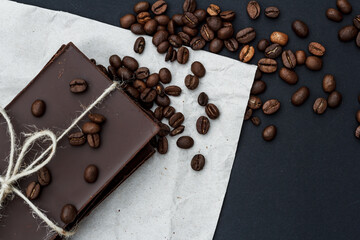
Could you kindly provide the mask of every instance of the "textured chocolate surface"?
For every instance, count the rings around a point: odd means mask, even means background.
[[[86,144],[79,147],[70,146],[66,137],[59,142],[56,155],[47,166],[52,173],[52,181],[50,185],[43,188],[39,198],[32,202],[40,208],[45,210],[48,217],[57,222],[60,226],[65,227],[60,218],[60,212],[62,207],[67,204],[73,204],[79,211],[78,219],[89,213],[99,202],[143,162],[142,158],[147,159],[154,151],[148,147],[141,153],[140,151],[158,131],[157,125],[133,102],[120,90],[114,90],[93,112],[103,114],[108,119],[101,129],[101,146],[97,149],[92,149]],[[62,47],[58,52],[38,75],[6,108],[21,143],[25,140],[19,133],[33,131],[35,126],[39,129],[50,129],[56,133],[60,133],[67,128],[80,112],[100,95],[112,82],[90,62],[71,42],[66,47]],[[41,221],[33,218],[27,205],[17,197],[13,201],[8,201],[1,213],[4,217],[1,219],[0,230],[0,239],[12,240],[17,239],[38,240],[46,236],[47,232],[43,224],[38,228]],[[1,124],[0,129],[0,171],[3,172],[6,168],[8,163],[4,160],[9,153],[10,144],[7,133],[6,124]],[[77,94],[69,92],[69,82],[77,77],[87,80],[88,88],[85,93]],[[99,176],[96,182],[92,184],[86,183],[83,178],[84,169],[90,164],[95,164],[99,169]],[[47,106],[46,113],[40,118],[36,118],[31,114],[30,107],[35,98],[44,100]],[[19,181],[19,187],[23,192],[29,182],[36,180],[35,175]],[[38,151],[39,147],[35,146],[33,150],[28,154],[27,163]],[[89,119],[85,118],[79,123],[79,127]]]

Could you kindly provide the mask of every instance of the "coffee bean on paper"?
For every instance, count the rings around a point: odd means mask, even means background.
[[[202,170],[205,164],[205,158],[202,154],[198,154],[194,156],[191,161],[191,166],[193,170],[198,171]]]
[[[44,101],[39,99],[38,99],[34,101],[31,107],[31,111],[33,116],[38,117],[39,117],[43,116],[46,110],[46,105]]]
[[[302,87],[300,87],[292,96],[291,101],[293,105],[298,106],[302,105],[308,98],[310,94],[310,91],[308,87],[304,86]]]
[[[205,108],[205,111],[209,118],[215,120],[213,119],[217,119],[220,115],[220,112],[216,105],[209,103],[211,104],[207,104]]]
[[[145,39],[143,37],[139,37],[135,42],[134,46],[134,50],[135,52],[140,54],[144,51],[145,47]]]
[[[205,92],[201,92],[198,97],[198,102],[200,106],[206,106],[208,103],[208,98],[209,100],[208,96]]]
[[[150,35],[154,35],[159,29],[158,30],[159,26],[159,23],[154,19],[152,19],[148,21],[144,24],[143,28],[146,33],[146,34]]]
[[[182,91],[181,88],[175,85],[171,85],[173,86],[167,86],[164,90],[167,95],[174,96],[178,96],[180,95]]]
[[[170,132],[170,136],[175,136],[182,133],[184,131],[185,127],[186,126],[180,125],[179,127],[175,128]]]
[[[177,59],[178,63],[182,64],[186,64],[188,62],[189,56],[189,50],[185,47],[180,47],[178,50],[177,55]]]
[[[249,2],[247,6],[247,12],[248,14],[251,19],[257,19],[259,16],[261,11],[259,3],[256,1],[253,0]]]
[[[161,121],[163,118],[163,108],[162,106],[158,106],[154,111],[154,116],[157,120]]]
[[[171,106],[166,106],[168,107],[163,108],[163,117],[167,118],[168,119],[174,115],[176,111],[175,112],[175,108]]]
[[[157,149],[160,154],[166,154],[168,150],[168,141],[166,137],[159,137],[158,142],[158,144]]]
[[[191,66],[191,70],[195,76],[200,77],[198,78],[204,77],[206,72],[205,68],[202,63],[201,63],[197,61],[196,61],[194,62],[193,62]]]
[[[162,68],[161,70],[160,68],[159,75],[159,79],[162,83],[166,84],[170,83],[172,79],[172,75],[168,68]]]
[[[84,180],[89,183],[93,183],[96,182],[96,181],[98,177],[99,171],[97,167],[94,165],[92,164],[90,165],[85,168],[84,175]]]
[[[206,42],[202,37],[198,36],[198,37],[193,38],[190,43],[191,48],[194,50],[199,50],[203,48],[205,46]]]
[[[174,128],[176,128],[180,126],[184,121],[185,120],[184,115],[180,112],[178,112],[174,114],[170,117],[169,121],[169,125]]]
[[[322,97],[318,98],[317,98],[314,103],[313,108],[314,112],[320,115],[324,113],[326,111],[327,107],[327,100],[324,98],[320,98]]]
[[[265,127],[262,133],[263,139],[266,141],[271,141],[276,137],[277,133],[277,129],[275,125],[270,125],[266,127]]]
[[[199,84],[199,78],[196,76],[194,76],[189,74],[189,75],[186,76],[185,81],[185,85],[188,89],[193,90],[197,88]]]
[[[194,140],[189,136],[183,136],[179,138],[176,143],[178,147],[183,149],[187,149],[191,148],[194,144]]]
[[[123,66],[124,66],[131,71],[134,72],[138,69],[139,65],[136,59],[132,57],[128,56],[125,56],[122,60],[122,62]]]
[[[158,133],[158,136],[163,137],[167,136],[168,135],[170,131],[170,127],[166,124],[160,122],[159,125],[160,129]]]
[[[144,26],[143,25],[139,23],[134,23],[136,24],[132,24],[130,30],[131,28],[131,32],[137,35],[144,35],[146,33],[144,29]]]
[[[169,106],[171,101],[170,102],[170,98],[166,95],[160,96],[162,95],[157,95],[156,99],[155,100],[155,101],[158,106],[162,106],[164,107]]]
[[[39,184],[42,186],[46,186],[50,184],[51,180],[51,174],[48,168],[44,167],[43,167],[38,171],[37,175]]]
[[[202,117],[199,117],[196,123],[196,128],[199,134],[205,135],[208,131],[210,127],[210,122],[208,118],[204,116],[200,116]]]
[[[60,217],[63,223],[68,224],[74,221],[77,215],[77,210],[74,205],[68,204],[62,208]]]

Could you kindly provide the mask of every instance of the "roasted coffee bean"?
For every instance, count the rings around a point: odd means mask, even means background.
[[[117,55],[112,55],[111,57],[110,55],[109,61],[110,65],[114,67],[116,69],[120,68],[122,66],[122,62],[120,57]],[[140,38],[142,38],[141,36]]]
[[[167,29],[170,35],[174,35],[175,33],[175,24],[173,20],[170,20],[167,26]]]
[[[75,132],[77,133],[73,133],[68,136],[69,141],[70,145],[75,146],[79,146],[84,144],[86,140],[85,137],[85,135],[81,132]]]
[[[145,12],[149,10],[150,6],[151,5],[147,2],[145,1],[141,1],[139,2],[136,4],[135,4],[133,9],[135,13]]]
[[[188,34],[190,37],[194,37],[198,35],[198,31],[199,32],[197,28],[191,28],[187,26],[184,26],[182,29],[184,33]]]
[[[184,45],[188,46],[190,45],[191,37],[187,34],[183,32],[179,32],[178,35],[181,39]]]
[[[138,37],[134,44],[134,50],[135,52],[140,54],[144,51],[145,45],[145,39],[143,37],[139,37],[139,39]]]
[[[277,7],[271,6],[272,7],[267,7],[265,10],[265,15],[270,18],[274,18],[272,19],[278,18],[279,14],[280,16],[280,11]]]
[[[188,62],[189,56],[189,50],[185,47],[183,46],[179,48],[177,54],[177,59],[178,63],[182,64],[186,64]]]
[[[342,13],[347,14],[351,13],[352,11],[352,7],[350,3],[346,0],[337,0],[336,3],[337,7]]]
[[[70,87],[70,91],[74,93],[81,93],[86,91],[87,90],[87,86],[88,86],[86,81],[82,79],[75,79],[73,80],[69,83]]]
[[[343,18],[343,16],[341,12],[336,9],[332,8],[328,8],[330,9],[327,9],[326,14],[327,18],[333,21],[337,22],[341,22]]]
[[[46,105],[44,101],[42,100],[36,99],[38,100],[35,100],[32,104],[31,109],[32,115],[36,117],[40,117],[43,116],[46,110]]]
[[[298,106],[302,105],[308,98],[310,94],[310,91],[308,87],[304,86],[302,87],[300,87],[292,96],[291,101],[293,105]]]
[[[46,186],[50,184],[51,180],[51,175],[49,169],[45,167],[43,167],[38,171],[37,175],[39,184],[42,186]]]
[[[139,66],[138,62],[137,61],[137,60],[132,57],[128,56],[125,56],[122,61],[123,66],[124,66],[131,71],[133,71],[133,72],[137,70]]]
[[[151,20],[151,17],[149,12],[142,12],[138,14],[136,18],[137,18],[137,22],[143,25],[150,20]]]
[[[219,29],[217,33],[217,37],[222,40],[224,40],[228,39],[232,37],[234,33],[234,30],[232,24],[228,22],[224,22],[223,25],[223,27]]]
[[[254,47],[247,45],[245,45],[241,50],[239,54],[239,60],[242,62],[246,63],[250,61],[253,57],[255,53]]]
[[[252,86],[251,90],[251,94],[253,95],[257,95],[263,93],[266,89],[266,83],[264,81],[260,80],[255,80]]]
[[[178,47],[182,46],[183,43],[181,38],[177,35],[170,35],[168,39],[168,40],[172,46],[177,47],[175,48],[180,48]]]
[[[321,58],[314,56],[310,56],[306,58],[306,62],[305,63],[308,69],[315,71],[318,71],[322,69],[322,62]]]
[[[292,69],[295,68],[297,63],[296,62],[296,57],[294,53],[290,50],[285,50],[282,54],[282,61],[285,67]]]
[[[245,113],[244,118],[245,121],[249,120],[252,116],[253,112],[253,110],[249,108],[248,107]]]
[[[135,75],[137,79],[144,80],[144,79],[148,78],[148,77],[150,73],[148,68],[146,67],[142,67],[138,68],[135,72]]]
[[[185,77],[185,85],[188,89],[193,90],[197,88],[199,84],[199,78],[197,76],[191,75],[190,74]]]
[[[168,24],[170,20],[169,16],[165,15],[159,15],[157,16],[156,16],[153,18],[157,21],[159,25],[166,27]]]
[[[177,143],[176,143],[178,147],[183,149],[187,149],[191,148],[194,144],[194,140],[189,136],[184,136],[180,137],[177,141]]]
[[[175,108],[171,106],[168,106],[164,108],[163,111],[163,116],[168,119],[175,114]]]
[[[280,102],[276,99],[272,99],[267,101],[263,104],[262,109],[264,113],[264,114],[269,115],[276,113],[280,108]]]
[[[158,95],[159,95],[163,97],[165,94],[164,88],[162,84],[160,83],[159,83],[155,86],[155,90],[157,94]]]
[[[287,68],[281,68],[279,72],[279,77],[287,83],[291,85],[293,85],[297,83],[298,81],[298,76],[295,71],[291,70]]]
[[[223,22],[222,22],[221,18],[216,16],[217,17],[208,17],[206,21],[207,21],[207,26],[208,24],[209,28],[215,32],[216,32],[223,26]]]
[[[320,115],[324,113],[326,111],[327,107],[327,100],[323,98],[317,98],[314,103],[313,108],[314,112]]]
[[[210,4],[208,8],[207,9],[207,13],[211,16],[217,16],[221,11],[220,7],[214,4]]]
[[[183,26],[183,24],[184,24],[182,20],[183,14],[174,14],[171,19],[173,20],[176,26]]]
[[[325,50],[326,51],[324,46],[319,43],[315,42],[311,42],[308,47],[309,52],[316,56],[322,56],[325,54]]]
[[[106,67],[102,66],[104,65],[98,64],[97,67],[104,75],[109,76],[109,75],[107,71]]]
[[[160,128],[159,133],[158,131],[158,136],[163,137],[167,136],[168,135],[170,131],[170,127],[166,124],[160,122],[159,124]]]
[[[360,110],[359,110],[356,112],[356,116],[355,116],[358,123],[360,123]]]
[[[87,141],[89,146],[93,148],[98,148],[100,145],[100,135],[96,133],[97,134],[88,134],[87,137]]]
[[[166,2],[162,0],[159,0],[157,1],[153,4],[151,8],[152,12],[156,15],[160,15],[164,13],[165,11],[166,13],[167,8],[167,4]]]
[[[140,96],[140,94],[138,90],[132,86],[131,85],[127,85],[124,89],[127,94],[134,99],[138,99]]]
[[[200,77],[198,78],[204,77],[206,72],[205,68],[202,63],[201,63],[197,61],[196,61],[194,62],[193,62],[191,66],[191,70],[195,76]]]
[[[220,18],[225,21],[233,21],[235,18],[236,14],[235,12],[231,10],[226,10],[228,11],[222,11],[220,14]]]
[[[360,14],[358,15],[353,18],[353,22],[354,26],[358,28],[360,31]]]
[[[259,117],[255,116],[253,116],[252,118],[251,116],[251,121],[255,126],[259,126],[261,123],[261,121]]]
[[[329,107],[334,108],[338,107],[341,103],[342,101],[342,97],[341,93],[337,92],[338,91],[333,91],[328,97],[327,102]]]
[[[248,101],[248,106],[249,108],[254,110],[258,109],[262,106],[262,102],[260,98],[256,96],[252,95],[251,95]]]
[[[205,92],[201,92],[198,97],[198,104],[201,106],[206,106],[208,103],[208,99],[209,99],[207,94]]]
[[[197,4],[196,5],[196,0],[184,0],[183,7],[183,11],[186,12],[194,12],[196,10]]]
[[[179,134],[183,133],[183,132],[185,128],[185,126],[181,125],[180,126],[174,129],[170,132],[170,136],[175,136]]]
[[[170,46],[165,57],[165,61],[170,61],[172,62],[176,60],[177,55],[177,51],[172,48],[174,47]]]
[[[160,154],[166,154],[168,150],[168,141],[166,137],[159,137],[158,142],[158,144],[157,149]]]
[[[159,74],[155,73],[154,73],[150,75],[146,81],[146,83],[147,87],[151,88],[156,86],[159,82]]]
[[[196,123],[196,128],[199,134],[205,135],[208,131],[210,127],[210,122],[208,118],[204,116],[200,116],[202,117],[199,117]]]
[[[294,32],[295,32],[298,37],[303,38],[307,37],[309,33],[309,29],[307,25],[307,24],[302,21],[298,20],[295,20],[292,24],[292,28]]]
[[[96,65],[96,60],[94,59],[90,59],[91,62]]]
[[[194,156],[191,161],[191,166],[193,170],[197,171],[201,171],[203,168],[205,164],[205,158],[202,154],[198,154]]]
[[[359,139],[360,139],[360,126],[358,126],[355,131],[355,137]]]
[[[77,210],[74,205],[68,204],[62,208],[60,217],[63,223],[68,224],[74,221],[77,215]]]
[[[338,33],[338,36],[341,41],[346,42],[351,41],[356,38],[357,34],[358,34],[358,30],[355,26],[349,25],[350,26],[346,26],[340,29]]]
[[[277,130],[276,126],[272,125],[267,126],[263,131],[262,134],[264,140],[267,141],[271,141],[275,138],[277,134]]]
[[[91,121],[95,123],[100,124],[106,121],[106,119],[103,115],[96,113],[90,113],[89,112],[88,117],[90,120]]]
[[[142,109],[143,107],[145,110],[149,110],[153,108],[154,104],[153,100],[152,102],[149,102],[147,103],[142,101],[141,102]]]
[[[174,114],[170,117],[169,121],[169,125],[174,128],[176,128],[180,126],[184,121],[185,120],[184,115],[180,112],[178,112]]]
[[[276,58],[282,54],[282,49],[281,45],[277,44],[273,44],[271,45],[266,48],[264,53],[266,57],[275,59]]]
[[[35,182],[32,182],[27,186],[26,191],[26,197],[30,199],[31,200],[35,200],[40,194],[41,188],[40,184]]]
[[[111,66],[108,66],[108,72],[110,79],[115,80],[115,79],[117,76],[117,68],[116,70],[113,66],[109,65]]]
[[[247,12],[250,18],[253,19],[257,19],[259,16],[261,11],[259,3],[257,1],[253,1],[253,0],[249,2],[247,6]]]
[[[262,73],[258,67],[255,74],[255,78],[253,79],[257,80],[260,80],[262,77]]]
[[[203,9],[198,9],[194,11],[194,15],[198,18],[199,22],[201,22],[205,20],[206,18],[207,12]]]
[[[224,45],[224,41],[218,38],[214,38],[210,43],[209,48],[210,52],[214,53],[218,53],[222,50]]]
[[[128,14],[124,15],[124,16],[120,18],[120,26],[123,28],[129,29],[136,21],[136,17],[132,14]]]
[[[322,85],[324,92],[329,93],[333,92],[336,88],[336,82],[334,76],[330,74],[326,74],[323,79]]]
[[[210,103],[206,105],[205,110],[206,113],[210,119],[216,119],[220,116],[220,112],[216,105]]]
[[[130,80],[134,79],[135,75],[134,73],[127,68],[123,67],[122,67],[117,70],[117,76],[122,80]]]
[[[144,26],[142,24],[138,23],[134,23],[133,25],[132,23],[130,30],[131,28],[131,32],[137,35],[142,35],[146,34],[145,29],[144,31]]]
[[[172,79],[172,75],[170,71],[166,68],[161,68],[163,69],[160,69],[159,73],[159,77],[160,81],[164,84],[166,84],[170,83]]]
[[[195,28],[198,24],[198,19],[193,13],[189,12],[184,12],[183,17],[182,19],[184,24],[189,27],[191,28]]]
[[[148,103],[154,101],[157,95],[155,90],[150,88],[147,88],[141,93],[140,98],[143,102]]]
[[[213,31],[209,28],[207,24],[205,24],[201,27],[200,32],[201,36],[205,39],[204,40],[209,42],[210,41],[214,39],[215,35],[214,31]]]
[[[84,180],[89,183],[93,183],[96,182],[96,181],[98,177],[99,171],[97,167],[94,165],[92,164],[90,165],[85,168],[84,175]]]
[[[159,106],[154,110],[154,116],[157,120],[161,121],[163,118],[163,107]]]
[[[156,28],[156,32],[161,31],[167,31],[167,27],[166,26],[158,25],[157,30]]]
[[[157,47],[158,45],[164,41],[166,41],[168,38],[168,32],[166,31],[159,31],[157,32],[156,32],[152,39],[152,43]]]
[[[360,32],[359,32],[356,39],[356,44],[359,48],[360,46]]]
[[[296,60],[297,61],[297,65],[301,65],[305,64],[306,60],[306,55],[305,51],[301,50],[299,50],[295,52]]]
[[[258,64],[258,68],[259,68],[261,72],[266,73],[271,73],[276,72],[277,68],[277,62],[273,59],[267,58],[263,58],[259,60]]]
[[[174,85],[172,86],[168,86],[165,88],[165,92],[167,95],[174,96],[178,96],[180,95],[182,91],[180,87]]]
[[[160,96],[162,95],[157,95],[157,96],[155,100],[155,101],[158,106],[162,106],[165,107],[170,105],[170,98],[166,95]]]
[[[224,44],[227,49],[232,52],[234,52],[238,50],[239,46],[239,45],[236,39],[235,38],[231,38],[229,39],[224,41]]]
[[[272,43],[277,43],[281,45],[281,46],[285,46],[288,42],[288,35],[284,33],[276,31],[271,34],[270,39]]]
[[[147,21],[144,26],[144,31],[149,35],[154,35],[152,34],[156,33],[158,26],[158,22],[156,20],[152,19],[148,21]]]
[[[158,53],[162,54],[167,52],[168,48],[169,50],[170,45],[169,41],[164,41],[158,45],[157,48]]]
[[[199,50],[203,48],[205,46],[206,42],[203,38],[199,36],[200,37],[196,37],[191,40],[190,45],[193,50]]]
[[[239,31],[236,35],[236,39],[239,43],[244,44],[246,44],[250,42],[255,39],[256,35],[255,29],[251,27],[249,27],[244,29],[243,29]]]

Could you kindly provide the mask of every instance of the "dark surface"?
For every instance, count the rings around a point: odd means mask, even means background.
[[[240,239],[244,240],[255,239],[360,239],[360,183],[359,140],[355,139],[354,134],[356,126],[355,113],[360,107],[356,97],[360,92],[360,49],[355,46],[355,42],[340,43],[337,37],[337,31],[343,26],[352,24],[352,17],[360,12],[360,1],[350,0],[353,5],[353,14],[346,15],[341,23],[332,22],[325,17],[325,10],[330,7],[336,8],[335,0],[318,0],[288,1],[284,0],[260,1],[262,12],[258,20],[251,20],[246,13],[246,1],[223,0],[212,2],[220,5],[223,10],[236,9],[235,31],[252,25],[257,31],[257,38],[251,44],[255,46],[261,38],[268,38],[272,31],[279,30],[289,34],[290,40],[285,49],[306,50],[309,42],[314,41],[321,42],[327,49],[324,59],[324,69],[318,72],[311,72],[304,66],[296,67],[296,71],[299,75],[299,82],[294,86],[287,85],[275,73],[262,78],[269,86],[264,94],[260,95],[263,100],[278,98],[282,105],[280,111],[273,116],[265,116],[259,111],[254,113],[263,120],[259,127],[253,126],[250,121],[245,123],[243,128],[238,151],[222,212],[214,239]],[[118,26],[120,16],[132,11],[134,1],[104,0],[65,0],[61,1],[37,0],[22,0],[22,2],[58,10],[66,11]],[[328,97],[321,89],[322,78],[326,73],[334,74],[337,81],[337,90],[343,93],[343,104],[337,109],[328,109],[324,115],[318,116],[312,112],[312,104],[317,97]],[[294,107],[290,102],[291,96],[303,84],[310,88],[310,97],[302,107]],[[305,39],[298,38],[291,29],[291,22],[296,19],[301,19],[309,25],[310,35]],[[263,141],[261,134],[263,128],[270,124],[275,124],[279,130],[275,140],[270,143]],[[264,8],[273,5],[278,7],[281,11],[279,19],[273,20],[264,16]],[[182,12],[182,1],[170,1],[168,14]],[[237,54],[223,50],[221,54],[237,59]],[[205,8],[211,1],[198,1],[198,6]],[[255,59],[250,63],[255,63],[263,55],[257,52]]]

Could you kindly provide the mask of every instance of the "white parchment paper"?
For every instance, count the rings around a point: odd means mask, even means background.
[[[90,58],[95,58],[98,62],[108,67],[108,57],[114,53],[122,57],[128,55],[137,58],[141,66],[147,66],[154,73],[164,66],[171,70],[173,78],[171,83],[182,87],[184,93],[179,97],[171,97],[172,105],[179,111],[183,112],[186,118],[184,135],[191,135],[196,142],[191,150],[182,150],[176,147],[176,138],[169,137],[169,152],[165,155],[156,154],[142,166],[81,223],[77,233],[72,239],[77,240],[90,240],[107,239],[111,240],[144,239],[152,240],[167,239],[212,239],[215,230],[231,172],[249,94],[257,66],[244,64],[238,61],[203,51],[190,51],[190,59],[188,64],[166,63],[163,55],[158,54],[149,37],[145,37],[147,45],[143,54],[138,56],[133,50],[133,44],[136,38],[130,31],[66,13],[47,10],[4,0],[0,0],[0,106],[6,106],[17,93],[25,87],[28,83],[42,68],[63,43],[72,42]],[[209,95],[210,101],[219,107],[221,114],[220,118],[211,122],[211,128],[206,136],[197,134],[195,124],[198,117],[205,114],[204,108],[197,104],[197,96],[204,91]],[[203,63],[207,71],[196,90],[190,91],[184,86],[184,77],[190,73],[190,64],[196,60]],[[189,165],[193,155],[201,152],[207,159],[203,171],[194,172]]]

